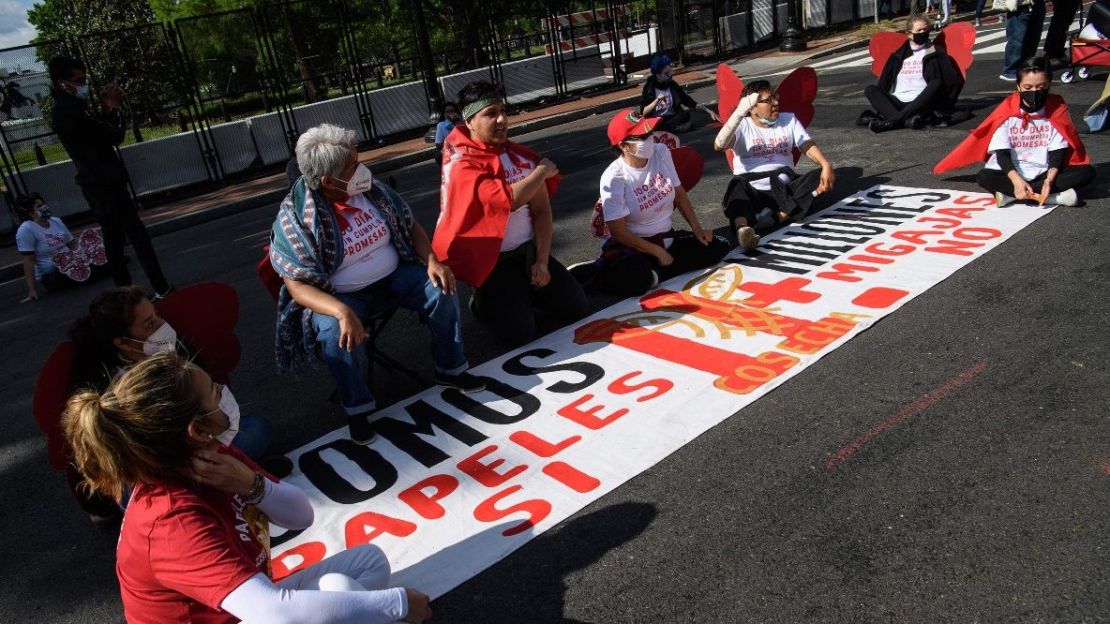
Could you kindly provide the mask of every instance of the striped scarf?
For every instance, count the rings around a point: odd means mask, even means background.
[[[329,279],[343,263],[343,249],[340,225],[332,204],[317,191],[308,189],[303,176],[294,185],[281,204],[272,231],[269,257],[274,270],[280,277],[306,283],[330,294],[336,293]],[[301,364],[316,365],[319,361],[316,333],[312,321],[313,312],[294,301],[285,285],[280,289],[275,336],[276,367],[280,373],[289,372]],[[416,261],[416,256],[411,237],[414,217],[407,203],[394,191],[374,178],[372,188],[363,196],[377,207],[390,231],[392,243],[402,261]]]

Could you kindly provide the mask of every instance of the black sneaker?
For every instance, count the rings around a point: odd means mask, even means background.
[[[881,116],[869,109],[863,111],[856,120],[856,125],[862,127],[869,126],[870,122],[876,119],[881,119]]]
[[[897,129],[901,126],[894,122],[883,119],[878,119],[870,121],[869,128],[873,133],[881,133]]]
[[[923,128],[927,125],[928,121],[924,115],[918,114],[919,115],[914,115],[909,118],[906,125],[910,128],[914,130],[919,130]]]
[[[369,413],[350,415],[348,418],[348,426],[351,439],[356,443],[362,445],[368,445],[375,441],[376,437],[372,424],[369,420]]]
[[[484,381],[468,372],[464,371],[456,375],[452,375],[436,372],[434,379],[435,383],[440,386],[456,389],[465,393],[473,393],[485,390],[486,386]]]

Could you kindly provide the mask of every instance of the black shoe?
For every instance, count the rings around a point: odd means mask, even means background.
[[[375,441],[376,437],[372,423],[369,420],[369,413],[350,415],[348,418],[348,426],[351,439],[356,443],[362,445],[368,445]]]
[[[437,372],[434,378],[435,384],[445,387],[456,389],[465,393],[473,393],[483,391],[486,387],[485,382],[479,378],[465,371],[455,375],[451,375]]]
[[[1068,58],[1060,56],[1046,58],[1048,65],[1051,70],[1056,71],[1069,67],[1071,64]]]
[[[891,121],[881,119],[877,119],[870,122],[869,129],[874,133],[881,133],[897,129],[901,126]]]
[[[172,284],[167,284],[165,290],[161,291],[156,290],[150,299],[153,304],[164,299],[170,294],[176,290]]]
[[[294,466],[292,460],[283,455],[268,455],[260,459],[257,463],[262,468],[278,479],[283,479],[292,473]]]
[[[856,120],[856,125],[862,127],[868,126],[874,120],[883,118],[873,111],[868,109],[863,111]]]
[[[906,125],[913,130],[919,130],[928,125],[928,120],[925,115],[919,114],[910,117],[907,121]]]

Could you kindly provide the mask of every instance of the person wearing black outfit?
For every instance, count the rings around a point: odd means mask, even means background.
[[[720,121],[719,116],[709,108],[696,102],[681,85],[674,81],[671,72],[671,58],[664,54],[652,59],[651,66],[652,73],[645,82],[640,103],[640,111],[645,118],[662,118],[655,130],[674,132],[683,132],[690,129],[691,123],[689,109],[701,108],[715,121]]]
[[[964,84],[964,79],[959,68],[943,47],[930,44],[930,27],[928,19],[920,15],[908,17],[906,31],[907,41],[887,59],[877,85],[867,86],[865,95],[873,108],[860,115],[857,125],[868,125],[873,132],[883,132],[908,126],[916,130],[929,125],[944,125],[958,121],[955,105]]]
[[[1053,68],[1064,68],[1071,64],[1065,48],[1068,37],[1068,32],[1073,21],[1079,4],[1079,0],[1053,0],[1053,14],[1044,41],[1044,53]]]
[[[127,171],[115,148],[123,141],[125,133],[124,119],[120,109],[123,93],[114,82],[101,93],[100,100],[104,113],[94,116],[88,105],[89,93],[84,65],[79,61],[66,57],[55,57],[48,64],[53,96],[52,126],[76,168],[76,180],[101,227],[105,248],[114,282],[118,286],[130,285],[132,281],[124,253],[125,237],[129,238],[141,265],[155,291],[156,301],[173,290],[163,272],[147,231],[130,196]]]

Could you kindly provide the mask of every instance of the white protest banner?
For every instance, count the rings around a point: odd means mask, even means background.
[[[315,524],[305,531],[274,535],[274,575],[280,577],[352,546],[371,542],[386,551],[394,569],[393,582],[440,596],[585,506],[651,466],[799,372],[819,358],[1049,212],[1050,208],[1018,205],[998,209],[990,195],[882,185],[861,192],[766,238],[752,258],[738,257],[704,273],[676,278],[638,299],[629,299],[473,370],[487,379],[487,391],[473,395],[433,388],[384,410],[376,424],[380,440],[369,446],[356,445],[341,429],[291,453],[299,468],[288,480],[308,491],[316,510]]]

